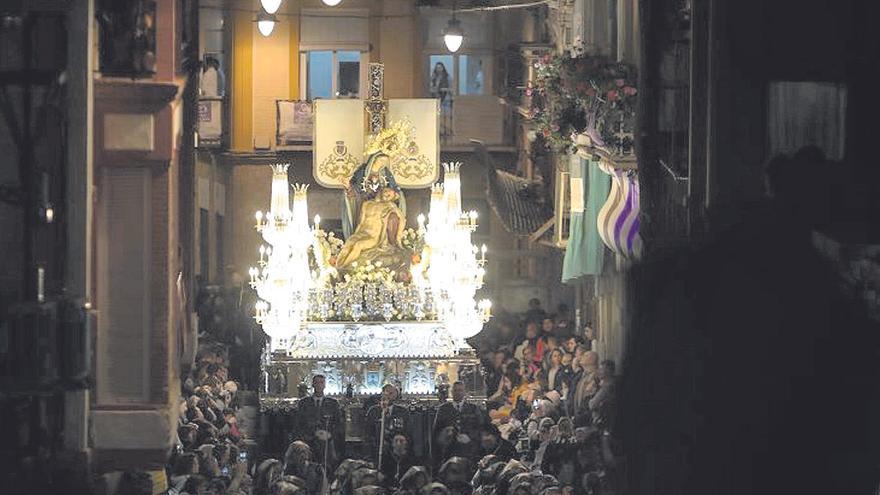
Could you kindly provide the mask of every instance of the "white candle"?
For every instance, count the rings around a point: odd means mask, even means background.
[[[45,299],[44,294],[44,276],[45,272],[43,267],[38,267],[37,272],[37,298],[38,302],[42,303]]]

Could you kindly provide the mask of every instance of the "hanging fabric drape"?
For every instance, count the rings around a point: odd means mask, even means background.
[[[571,158],[570,176],[571,204],[570,233],[563,263],[562,282],[566,283],[586,275],[597,275],[601,273],[605,246],[600,238],[596,227],[598,214],[608,195],[611,178],[600,170],[597,163],[575,156]]]

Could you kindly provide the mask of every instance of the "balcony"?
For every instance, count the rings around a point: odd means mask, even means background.
[[[492,95],[457,95],[450,98],[441,108],[440,122],[441,142],[444,148],[471,147],[473,141],[479,141],[487,146],[494,147],[512,144],[513,128],[512,111],[502,98]]]

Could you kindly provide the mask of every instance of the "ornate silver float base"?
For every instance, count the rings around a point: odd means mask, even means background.
[[[264,384],[261,396],[264,403],[293,400],[308,393],[313,374],[323,374],[326,379],[326,393],[331,396],[345,396],[360,397],[378,394],[385,382],[399,385],[405,399],[434,398],[438,385],[463,381],[473,397],[485,397],[484,383],[480,371],[479,362],[472,349],[457,346],[445,327],[437,322],[399,322],[391,323],[369,322],[331,322],[327,323],[308,323],[286,353],[274,353],[264,364]]]

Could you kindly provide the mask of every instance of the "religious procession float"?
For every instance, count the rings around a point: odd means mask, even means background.
[[[406,400],[429,400],[454,380],[463,381],[474,397],[485,395],[477,358],[465,339],[477,334],[490,317],[491,301],[477,298],[485,275],[486,248],[472,245],[471,237],[477,225],[476,213],[462,211],[460,163],[439,164],[436,99],[381,100],[381,66],[371,66],[370,100],[327,100],[316,102],[313,175],[321,186],[342,189],[342,235],[322,229],[319,216],[310,216],[307,185],[289,185],[287,164],[273,164],[270,210],[256,213],[256,229],[263,238],[258,265],[249,270],[250,283],[258,295],[255,318],[271,340],[264,354],[264,384],[260,399],[265,408],[287,407],[304,395],[314,373],[326,376],[326,394],[354,400],[379,393],[385,383],[397,384]],[[407,226],[405,189],[431,188],[430,210],[418,215],[415,225]]]

